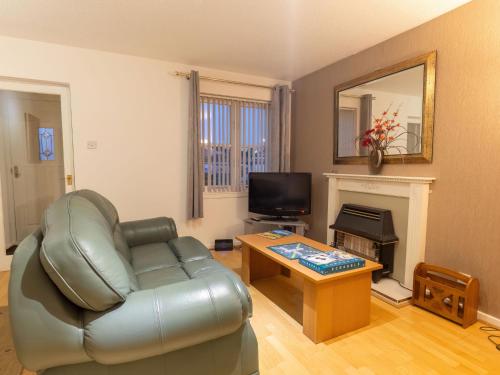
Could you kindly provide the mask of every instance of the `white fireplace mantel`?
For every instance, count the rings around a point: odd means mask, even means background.
[[[430,184],[436,179],[432,177],[416,177],[369,175],[327,173],[323,174],[329,179],[327,225],[327,235],[328,243],[332,243],[334,234],[329,225],[333,224],[340,210],[339,192],[346,191],[408,198],[408,223],[406,243],[406,253],[404,285],[411,288],[413,283],[413,270],[417,263],[424,260],[426,240],[428,201],[430,190]]]

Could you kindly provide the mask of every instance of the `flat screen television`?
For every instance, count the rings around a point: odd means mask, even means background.
[[[279,218],[303,215],[307,215],[311,213],[311,173],[282,173],[260,172],[251,172],[249,175],[249,212],[272,216]]]

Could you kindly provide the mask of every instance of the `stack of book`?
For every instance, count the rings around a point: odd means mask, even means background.
[[[267,247],[273,251],[291,260],[295,259],[299,259],[304,256],[309,255],[313,255],[319,253],[320,251],[302,243],[298,242],[299,243],[294,243],[272,246]]]
[[[293,233],[289,231],[281,229],[278,229],[270,231],[256,234],[258,235],[265,238],[273,240],[281,238],[292,235]]]
[[[365,263],[364,259],[350,254],[340,250],[333,250],[335,251],[319,252],[315,254],[304,255],[299,258],[299,263],[323,275],[350,270],[358,268],[364,267]]]

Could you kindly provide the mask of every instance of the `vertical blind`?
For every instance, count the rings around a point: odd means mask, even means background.
[[[248,173],[253,171],[264,172],[268,170],[269,160],[269,133],[268,129],[269,119],[269,103],[232,99],[224,99],[206,96],[202,96],[200,111],[201,141],[203,152],[203,162],[205,185],[205,190],[210,192],[245,191],[248,187]]]

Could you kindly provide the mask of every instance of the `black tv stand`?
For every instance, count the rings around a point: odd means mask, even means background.
[[[285,222],[295,222],[300,220],[296,217],[292,217],[276,216],[264,216],[258,218],[262,221]]]
[[[253,217],[244,220],[245,224],[245,234],[258,233],[269,231],[275,229],[285,229],[291,231],[295,233],[303,236],[308,229],[308,224],[301,220],[297,218],[281,218],[257,217]]]

